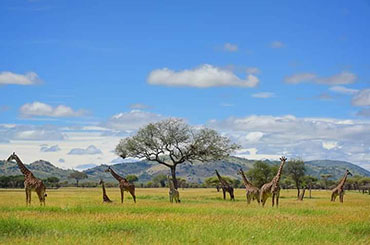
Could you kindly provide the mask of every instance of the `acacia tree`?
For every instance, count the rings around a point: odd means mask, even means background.
[[[300,195],[300,188],[302,183],[304,179],[303,179],[305,175],[305,169],[304,162],[301,160],[291,160],[286,163],[286,165],[284,171],[291,177],[295,184],[297,191],[297,195],[298,199]]]
[[[75,171],[71,173],[68,177],[68,178],[75,179],[76,181],[76,186],[77,188],[80,180],[88,178],[87,174],[83,172],[80,172],[75,170]]]
[[[237,144],[232,144],[228,138],[223,136],[219,135],[217,131],[208,128],[196,129],[190,126],[180,119],[167,119],[155,123],[151,123],[140,129],[134,136],[122,139],[115,149],[116,154],[123,158],[132,157],[144,159],[162,164],[170,169],[175,188],[178,187],[176,175],[176,169],[177,165],[185,163],[193,163],[193,161],[203,161],[218,160],[227,157],[230,153],[239,148]]]

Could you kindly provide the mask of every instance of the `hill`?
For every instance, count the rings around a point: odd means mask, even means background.
[[[178,177],[184,178],[190,182],[201,182],[206,178],[213,176],[215,168],[223,175],[235,178],[240,178],[237,174],[238,169],[242,168],[246,171],[252,167],[255,161],[236,157],[230,157],[224,160],[202,163],[196,162],[193,164],[186,164],[178,165],[177,172]],[[358,166],[348,162],[343,161],[321,160],[305,161],[306,170],[306,174],[314,176],[319,178],[321,174],[331,174],[333,179],[338,179],[342,176],[345,169],[349,169],[354,175],[370,176],[370,172]],[[128,162],[112,165],[113,169],[122,176],[133,174],[138,176],[140,181],[145,182],[151,180],[153,176],[160,174],[168,175],[169,171],[167,167],[150,162],[142,161],[137,162]],[[53,176],[57,177],[62,180],[68,180],[68,176],[74,170],[65,170],[57,167],[46,161],[40,160],[26,165],[38,178],[45,178]],[[113,182],[114,180],[110,173],[105,172],[107,165],[102,165],[84,170],[88,177],[85,181],[97,181],[101,178],[107,181]],[[0,161],[0,176],[7,175],[17,175],[21,174],[16,164],[12,162]],[[279,161],[274,161],[264,160],[270,164],[279,164]]]

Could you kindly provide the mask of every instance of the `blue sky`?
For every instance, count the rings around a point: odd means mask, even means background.
[[[9,150],[24,151],[26,160],[47,159],[62,167],[73,167],[83,164],[109,162],[115,158],[111,151],[120,138],[130,134],[146,123],[168,117],[180,117],[192,124],[213,127],[240,143],[245,150],[238,154],[249,158],[275,158],[281,154],[306,159],[326,158],[351,161],[370,170],[370,129],[370,47],[370,1],[188,1],[184,2],[164,1],[137,1],[133,3],[121,1],[2,0],[0,4],[0,92],[0,132],[2,149],[0,157],[6,158]],[[74,149],[88,149],[89,144],[97,148],[96,154],[67,154]],[[40,146],[51,147],[56,151],[41,151]]]

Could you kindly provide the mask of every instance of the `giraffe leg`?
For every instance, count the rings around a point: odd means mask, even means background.
[[[25,189],[26,199],[26,204],[27,206],[29,201],[27,200],[29,200],[29,196],[28,191],[29,190]]]
[[[344,193],[340,193],[340,197],[339,195],[340,199],[340,202],[343,203]]]
[[[136,203],[136,197],[134,191],[130,190],[132,191],[129,191],[132,196],[135,203]]]
[[[276,194],[274,193],[273,192],[272,199],[272,207],[274,207],[274,203]]]
[[[223,190],[223,197],[224,201],[226,198],[226,194],[224,188]]]
[[[251,195],[249,192],[247,195],[247,204],[250,204],[251,202]]]
[[[121,203],[123,203],[124,197],[124,191],[121,187],[120,192],[121,190]]]
[[[280,194],[280,191],[278,191],[276,197],[276,207],[278,207]]]
[[[28,204],[31,205],[31,191],[29,188],[28,193]]]
[[[37,194],[40,202],[40,206],[44,205],[43,204],[43,202],[42,197],[40,192],[38,190]]]

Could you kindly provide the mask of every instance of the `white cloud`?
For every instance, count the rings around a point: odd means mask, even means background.
[[[344,94],[351,94],[349,95],[357,93],[360,90],[348,88],[343,86],[334,86],[330,88],[331,91]]]
[[[294,74],[290,76],[286,76],[284,80],[286,83],[295,84],[301,83],[304,82],[311,82],[321,84],[333,85],[342,84],[350,84],[355,82],[357,78],[358,77],[354,74],[350,72],[341,72],[341,73],[333,75],[334,76],[324,77],[318,77],[316,74],[312,73],[302,73]]]
[[[132,104],[128,107],[130,107],[130,109],[139,109],[137,110],[145,109],[149,109],[150,107],[150,106],[140,103],[134,103],[136,104]]]
[[[332,141],[323,141],[322,144],[323,148],[329,150],[333,149],[338,147],[338,142]]]
[[[273,41],[270,45],[271,48],[276,48],[276,49],[284,47],[284,43],[280,41]]]
[[[223,120],[212,120],[207,123],[208,126],[217,130],[228,136],[234,141],[240,144],[243,149],[248,149],[255,148],[259,155],[279,155],[286,154],[290,157],[298,157],[307,160],[323,159],[344,160],[356,163],[360,165],[370,161],[370,150],[368,146],[370,141],[370,121],[366,120],[343,120],[328,118],[300,118],[290,115],[277,117],[273,116],[258,116],[254,115],[245,117],[233,117]]]
[[[47,117],[78,117],[83,115],[87,113],[86,112],[82,110],[75,111],[71,108],[67,106],[63,105],[59,105],[55,107],[52,106],[44,103],[38,102],[36,100],[36,102],[24,104],[20,109],[21,116],[24,117],[44,116]]]
[[[234,52],[238,51],[238,46],[236,44],[226,43],[224,45],[224,49],[225,51]]]
[[[104,125],[105,126],[112,129],[123,131],[131,131],[136,130],[145,125],[149,123],[159,121],[165,118],[165,117],[159,114],[152,113],[139,110],[132,110],[129,112],[123,112],[115,115],[110,118]]]
[[[357,106],[370,106],[370,89],[364,89],[360,91],[353,97],[352,101],[352,105]]]
[[[191,70],[185,70],[176,72],[167,68],[159,69],[152,71],[149,75],[147,80],[149,84],[155,85],[174,86],[184,86],[201,88],[214,87],[227,86],[250,87],[255,87],[259,83],[259,79],[255,75],[247,74],[246,79],[242,79],[235,75],[232,71],[219,68],[211,65],[206,64]]]
[[[285,77],[284,81],[287,83],[293,84],[297,84],[298,83],[310,81],[317,77],[316,76],[316,75],[312,73],[301,73],[297,74],[294,74],[290,76]]]
[[[31,85],[36,84],[41,82],[41,81],[38,76],[35,72],[29,72],[23,75],[21,74],[17,74],[10,72],[5,71],[0,73],[0,85],[12,84],[19,85]]]
[[[260,69],[256,67],[247,67],[246,70],[247,73],[252,74],[259,74],[260,73]]]
[[[270,92],[259,92],[261,93],[256,93],[252,94],[252,97],[256,98],[260,98],[264,99],[274,97],[275,95],[274,93]]]
[[[357,78],[358,77],[354,74],[349,72],[342,72],[329,77],[320,77],[315,79],[316,82],[322,84],[330,84],[328,85],[335,84],[349,84],[354,83]]]
[[[57,152],[61,150],[59,146],[58,145],[54,145],[49,147],[47,145],[43,145],[42,147],[41,145],[40,151],[43,152]]]
[[[95,146],[93,145],[89,145],[86,149],[80,148],[75,148],[71,149],[68,155],[87,155],[102,154],[102,151]]]
[[[251,132],[246,135],[246,140],[250,142],[254,142],[258,141],[263,137],[264,133],[260,132]]]

